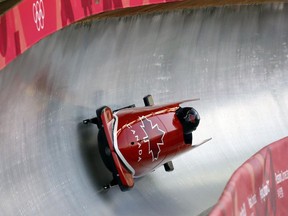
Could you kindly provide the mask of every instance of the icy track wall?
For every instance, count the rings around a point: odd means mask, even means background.
[[[288,54],[287,43],[288,33],[286,4],[190,11],[125,19],[114,19],[93,23],[89,28],[71,26],[43,40],[2,70],[0,74],[0,134],[1,138],[0,165],[0,208],[3,215],[169,215],[196,215],[216,203],[230,175],[244,161],[264,146],[287,135],[288,109],[287,82]],[[93,185],[94,179],[88,175],[80,147],[82,131],[80,121],[95,114],[95,108],[105,104],[115,108],[134,103],[138,106],[142,105],[140,97],[151,92],[157,104],[197,96],[202,100],[192,105],[201,112],[201,125],[195,135],[195,142],[211,136],[213,141],[175,160],[175,170],[172,174],[159,170],[137,181],[134,189],[125,194],[114,188],[106,194],[97,193],[101,184]],[[226,212],[247,213],[252,210],[260,214],[269,209],[280,216],[287,209],[276,206],[287,200],[287,169],[286,165],[287,141],[282,139],[278,144],[273,144],[261,151],[243,167],[248,170],[255,169],[247,175],[242,175],[243,168],[232,177],[232,183],[228,185],[220,201],[220,209],[216,207],[215,214]],[[237,179],[248,181],[247,176],[252,182],[246,194],[239,196],[243,189]],[[93,164],[92,172],[102,176],[97,164]],[[22,41],[20,34],[11,41]],[[266,165],[275,160],[272,166]]]
[[[177,1],[178,0],[149,0],[145,1],[141,0],[92,0],[78,0],[74,1],[70,0],[24,0],[19,4],[0,17],[0,66],[1,69],[15,58],[41,39],[54,32],[72,23],[80,20],[86,17],[108,11],[124,8],[141,6],[146,5]]]
[[[165,3],[179,3],[183,8],[187,1],[181,0],[22,0],[19,4],[0,16],[0,70],[15,58],[41,39],[70,24],[91,16],[106,12],[127,8],[133,8],[141,6],[146,6],[157,5]],[[241,3],[241,0],[231,0],[227,1],[223,0],[216,4],[222,5],[227,2],[231,4]],[[201,6],[206,3],[200,0],[195,0],[190,3],[195,6]],[[263,3],[270,0],[248,0],[248,2],[254,3],[258,1]],[[209,5],[213,5],[213,0],[205,2]]]

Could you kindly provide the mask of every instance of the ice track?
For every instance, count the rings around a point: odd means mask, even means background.
[[[233,171],[247,159],[264,146],[287,135],[288,125],[288,5],[270,5],[231,7],[185,11],[118,19],[95,21],[89,26],[74,25],[62,30],[43,40],[22,55],[0,72],[0,215],[71,215],[76,216],[85,215],[153,216],[164,215],[171,216],[198,215],[216,202]],[[134,103],[138,106],[143,106],[142,97],[150,92],[154,97],[155,103],[159,104],[199,96],[201,100],[192,104],[199,112],[202,119],[197,131],[194,135],[195,143],[212,136],[212,141],[174,160],[175,171],[167,174],[163,168],[143,178],[137,180],[133,190],[123,193],[116,187],[105,193],[99,192],[101,185],[108,181],[110,177],[101,161],[97,150],[97,127],[81,125],[81,120],[95,115],[95,109],[104,104],[116,108]]]

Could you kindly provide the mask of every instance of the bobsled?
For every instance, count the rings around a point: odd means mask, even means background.
[[[91,123],[96,124],[99,129],[98,136],[98,144],[101,157],[105,165],[111,172],[113,176],[112,182],[103,188],[107,189],[115,185],[119,185],[120,189],[124,191],[131,189],[134,185],[134,179],[145,175],[162,166],[169,172],[174,170],[172,159],[176,156],[197,147],[210,140],[208,139],[197,145],[192,144],[193,139],[192,132],[196,130],[200,121],[200,117],[197,111],[192,107],[181,107],[180,105],[186,102],[194,101],[199,99],[185,100],[164,105],[154,105],[153,99],[150,94],[143,98],[145,107],[136,107],[132,105],[113,111],[109,107],[104,106],[96,110],[96,117],[84,120],[83,123],[87,124]]]

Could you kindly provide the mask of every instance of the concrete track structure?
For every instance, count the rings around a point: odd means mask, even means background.
[[[287,135],[288,123],[288,24],[288,7],[284,3],[275,5],[242,6],[184,11],[127,18],[96,21],[87,26],[75,25],[64,29],[43,40],[15,60],[0,72],[0,149],[0,210],[3,215],[162,215],[196,215],[215,204],[232,172],[259,149],[268,144]],[[196,143],[211,136],[213,140],[201,147],[176,159],[174,163],[175,170],[171,173],[166,173],[163,169],[137,180],[134,190],[124,193],[116,187],[105,193],[101,192],[101,186],[111,179],[101,160],[97,148],[97,127],[81,125],[81,120],[95,115],[95,109],[103,105],[108,105],[114,109],[134,103],[138,106],[142,106],[142,97],[149,93],[154,96],[155,103],[159,104],[194,97],[201,97],[200,101],[192,104],[201,114],[201,122],[193,137]]]

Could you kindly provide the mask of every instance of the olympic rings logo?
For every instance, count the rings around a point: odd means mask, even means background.
[[[42,29],[44,29],[44,24],[45,12],[43,0],[38,1],[38,0],[35,2],[37,3],[33,3],[33,7],[32,8],[34,21],[36,25],[37,30],[40,31]]]

